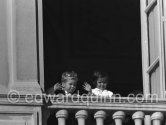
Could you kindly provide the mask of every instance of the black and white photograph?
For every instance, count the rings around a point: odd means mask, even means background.
[[[166,0],[98,0],[0,0],[0,125],[96,125],[166,125],[166,33]]]

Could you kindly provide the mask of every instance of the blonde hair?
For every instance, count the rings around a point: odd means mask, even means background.
[[[64,82],[68,80],[73,80],[78,81],[77,73],[73,71],[67,71],[63,73],[61,78],[61,82]]]

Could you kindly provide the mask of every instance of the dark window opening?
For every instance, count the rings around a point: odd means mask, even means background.
[[[43,11],[44,33],[44,45],[45,89],[47,89],[60,80],[61,73],[67,70],[73,70],[77,72],[79,76],[79,84],[81,84],[85,81],[89,81],[93,71],[97,69],[101,69],[106,71],[110,74],[111,84],[108,89],[115,93],[119,93],[124,96],[134,91],[143,91],[142,75],[141,48],[140,13],[140,5],[139,0],[117,0],[113,1],[107,0],[102,1],[100,0],[43,0]],[[77,88],[81,89],[81,85]]]

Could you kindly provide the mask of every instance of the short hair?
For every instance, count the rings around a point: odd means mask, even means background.
[[[66,82],[68,80],[73,80],[78,81],[77,73],[73,71],[65,71],[67,72],[63,72],[61,78],[61,82]]]
[[[97,81],[99,78],[103,78],[106,77],[107,81],[109,81],[109,77],[108,73],[107,73],[103,71],[95,71],[93,74],[93,80],[92,78],[94,87],[96,87]]]

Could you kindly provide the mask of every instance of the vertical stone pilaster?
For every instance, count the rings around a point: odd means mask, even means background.
[[[0,17],[1,15],[0,22],[0,57],[0,93],[5,93],[9,91],[10,90],[16,90],[23,94],[26,93],[41,93],[40,87],[39,84],[39,71],[38,73],[39,66],[38,53],[37,26],[37,17],[36,0],[1,0],[0,3]]]

